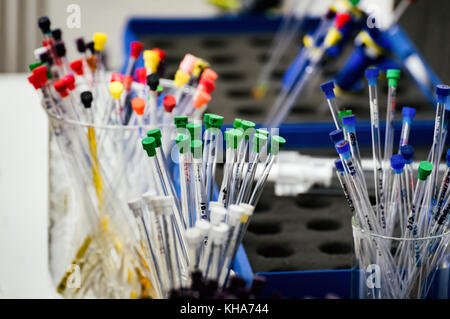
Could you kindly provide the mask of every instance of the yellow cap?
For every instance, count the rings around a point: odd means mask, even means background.
[[[159,53],[153,50],[145,50],[143,54],[144,64],[146,69],[150,69],[151,71],[151,73],[156,73],[158,66],[160,62],[160,57]]]
[[[332,29],[331,27],[325,38],[324,42],[327,48],[335,45],[342,39],[342,35],[341,34],[337,29],[333,27]]]
[[[111,82],[109,87],[110,89],[110,93],[114,99],[120,99],[120,97],[123,91],[123,85],[122,83],[117,81],[112,81],[114,82]]]
[[[198,58],[195,63],[194,66],[192,73],[193,76],[198,78],[203,70],[209,67],[210,65],[208,62],[200,58]]]
[[[102,51],[106,42],[107,38],[107,35],[104,33],[95,32],[93,36],[94,48],[95,51]]]
[[[184,85],[189,82],[190,76],[184,72],[180,70],[177,70],[176,75],[175,73],[174,84],[178,87],[180,87]]]
[[[303,43],[305,47],[310,47],[312,46],[314,42],[312,37],[308,35],[305,35],[303,38]]]
[[[246,223],[248,220],[249,216],[246,214],[242,214],[240,221],[242,223]]]
[[[385,54],[384,53],[384,49],[377,45],[370,35],[370,34],[365,31],[361,31],[357,36],[357,40],[358,40],[363,43],[368,47],[373,50],[376,54],[381,55]]]

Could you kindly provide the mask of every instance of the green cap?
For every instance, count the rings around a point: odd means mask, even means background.
[[[338,115],[342,122],[342,118],[346,116],[352,115],[352,110],[342,110],[344,111],[340,111],[339,110]]]
[[[174,119],[174,123],[177,129],[178,128],[186,128],[186,127],[188,123],[188,117],[186,116],[175,116]]]
[[[401,71],[398,69],[388,69],[386,72],[386,76],[388,79],[388,86],[397,87],[398,83],[398,79],[400,78]]]
[[[142,144],[143,148],[147,153],[149,157],[152,157],[156,155],[156,143],[155,138],[151,137],[147,137],[143,139],[142,140]]]
[[[216,114],[211,114],[209,117],[209,127],[218,128],[220,128],[222,126],[224,118],[222,117],[224,116],[214,115]]]
[[[161,139],[162,135],[160,129],[154,129],[147,132],[147,137],[153,137],[155,139],[156,145],[157,148],[161,146]]]
[[[245,138],[246,139],[248,140],[251,135],[253,134],[255,126],[255,123],[250,121],[244,120],[242,120],[241,125],[241,129],[243,130]]]
[[[267,137],[269,137],[270,133],[267,130],[263,129],[256,129],[255,133],[258,134],[263,135]]]
[[[238,146],[243,136],[243,132],[241,130],[237,129],[232,129],[225,132],[225,136],[226,144],[227,148],[232,148],[236,149]]]
[[[426,161],[422,161],[419,165],[418,172],[418,179],[425,181],[432,171],[433,167],[433,166],[430,162]]]
[[[280,136],[274,136],[271,138],[270,153],[276,156],[279,152],[284,146],[286,142],[286,140]]]
[[[190,145],[191,149],[191,152],[194,158],[199,159],[203,158],[202,157],[202,148],[203,144],[201,140],[193,140]]]
[[[264,146],[266,145],[268,138],[267,136],[260,134],[255,133],[253,137],[252,148],[253,151],[259,153]]]
[[[32,71],[37,67],[40,67],[38,66],[44,65],[44,63],[40,61],[39,61],[37,62],[36,62],[29,64],[29,70]]]
[[[179,151],[181,154],[186,153],[189,149],[189,143],[190,139],[188,135],[183,134],[179,134],[176,138],[176,144],[178,147]]]
[[[209,119],[212,114],[210,113],[205,113],[203,117],[203,121],[205,125],[205,129],[208,129],[210,127],[209,123]]]
[[[235,119],[234,120],[233,125],[234,129],[236,129],[241,128],[242,124],[242,120],[238,118],[237,118]]]
[[[358,3],[361,1],[359,0],[349,0],[349,2],[355,6],[359,4]]]
[[[157,87],[157,91],[156,89],[157,92],[162,92],[163,91],[163,87],[159,84]]]
[[[187,123],[187,128],[190,134],[192,140],[199,140],[201,139],[202,131],[202,124],[198,123],[189,123],[188,125]]]

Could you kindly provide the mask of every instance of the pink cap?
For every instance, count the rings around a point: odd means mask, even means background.
[[[116,82],[114,81],[121,82],[122,84],[123,80],[123,75],[117,72],[115,72],[111,75],[111,79],[110,82]]]
[[[187,74],[189,74],[191,73],[195,63],[197,59],[194,55],[190,54],[186,54],[181,62],[178,68]]]

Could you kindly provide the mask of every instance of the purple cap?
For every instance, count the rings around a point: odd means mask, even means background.
[[[406,106],[402,108],[402,114],[403,118],[407,118],[412,120],[415,116],[416,112],[416,109],[409,107]]]
[[[322,84],[320,86],[322,90],[325,94],[327,98],[328,99],[335,98],[334,89],[335,86],[333,81],[329,81]]]
[[[446,104],[447,98],[449,96],[450,92],[450,86],[443,84],[438,84],[436,87],[436,94],[438,98],[438,102],[444,104]]]
[[[376,68],[370,68],[366,69],[365,74],[366,77],[368,81],[369,86],[370,85],[377,85],[377,81],[379,74],[379,70]]]
[[[344,167],[342,162],[340,158],[337,158],[334,162],[336,169],[341,172],[344,171]]]
[[[335,130],[330,133],[329,134],[330,139],[333,144],[335,144],[340,141],[345,139],[343,131],[340,129],[336,129],[338,130]]]
[[[352,115],[345,116],[342,118],[342,122],[344,126],[349,127],[355,127],[356,123],[356,119],[355,115],[352,114]]]
[[[446,155],[447,166],[449,166],[450,168],[450,149],[448,149]]]
[[[346,140],[342,140],[336,143],[335,144],[336,152],[337,150],[338,154],[342,154],[346,153],[350,151],[350,145]]]
[[[403,156],[404,155],[398,154],[391,156],[391,165],[394,170],[402,170],[405,164],[405,160]]]
[[[411,164],[413,160],[414,154],[414,148],[410,145],[405,145],[400,148],[401,155],[405,158],[406,164]]]

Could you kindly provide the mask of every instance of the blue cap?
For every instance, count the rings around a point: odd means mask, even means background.
[[[331,142],[334,144],[340,141],[345,139],[343,131],[341,129],[337,129],[337,130],[332,131],[329,135]]]
[[[402,170],[405,164],[405,160],[403,156],[404,155],[398,154],[391,156],[391,165],[395,172],[396,170],[397,172]]]
[[[402,114],[403,118],[407,118],[412,120],[415,117],[416,113],[416,109],[409,107],[406,106],[402,108]]]
[[[410,145],[405,145],[400,148],[401,155],[404,157],[406,164],[411,164],[413,160],[414,154],[414,148]]]
[[[368,81],[368,84],[371,85],[377,85],[377,81],[379,74],[379,70],[376,68],[369,68],[365,70],[365,75]]]
[[[337,158],[334,162],[336,169],[341,172],[344,171],[344,167],[342,162],[340,158]]]
[[[446,156],[447,166],[449,166],[450,168],[450,149],[448,149],[447,152]]]
[[[342,117],[342,122],[344,126],[349,127],[355,127],[356,123],[356,118],[354,114]]]
[[[350,151],[350,145],[346,140],[342,140],[336,143],[335,144],[336,152],[337,150],[338,154],[342,154],[346,153]]]
[[[447,98],[449,96],[450,92],[450,86],[443,84],[438,84],[436,87],[436,94],[438,98],[439,99],[437,99],[439,103],[446,104]]]
[[[328,99],[335,98],[334,89],[335,86],[333,81],[329,81],[322,84],[320,86],[322,90],[325,94],[327,98]]]

